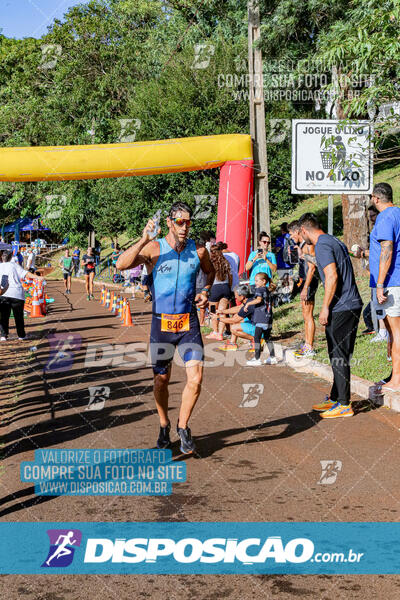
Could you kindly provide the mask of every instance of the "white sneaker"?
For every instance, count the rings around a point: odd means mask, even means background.
[[[378,333],[370,340],[370,343],[386,342],[387,340],[387,335],[383,336],[382,335]]]
[[[0,336],[0,341],[7,341],[7,338],[3,336],[1,338]]]
[[[264,360],[264,364],[270,365],[274,365],[278,363],[277,358],[275,357],[268,357],[268,358]]]
[[[249,360],[246,362],[247,366],[261,366],[262,364],[261,359],[257,359],[253,357],[253,358]]]

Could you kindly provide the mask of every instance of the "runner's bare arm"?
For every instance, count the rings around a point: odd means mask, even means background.
[[[154,223],[152,219],[150,219],[144,228],[141,239],[135,244],[120,255],[117,260],[116,267],[119,270],[126,270],[138,266],[145,263],[149,274],[150,274],[154,265],[158,258],[159,246],[157,242],[153,241],[152,237],[152,233],[154,229]],[[158,233],[161,231],[160,228]]]
[[[207,274],[207,280],[205,286],[209,291],[214,281],[215,275],[215,271],[210,259],[210,257],[207,249],[203,247],[197,249],[198,256],[200,261],[201,268],[203,272]]]
[[[209,254],[207,249],[203,247],[197,248],[197,253],[200,261],[200,265],[203,272],[207,275],[207,279],[203,289],[206,291],[200,293],[196,295],[195,301],[198,308],[205,308],[208,303],[208,296],[215,277],[215,271],[210,259]]]

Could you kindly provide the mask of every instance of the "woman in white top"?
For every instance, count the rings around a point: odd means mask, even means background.
[[[7,288],[0,298],[0,341],[6,341],[9,331],[9,321],[12,309],[13,312],[19,341],[25,339],[24,316],[24,311],[25,293],[21,282],[23,278],[43,280],[43,278],[27,271],[18,264],[11,262],[12,255],[11,251],[6,250],[1,252],[0,273],[0,283],[2,289]]]

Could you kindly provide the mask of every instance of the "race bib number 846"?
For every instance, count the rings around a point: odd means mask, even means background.
[[[189,313],[182,314],[175,314],[177,315],[169,314],[161,314],[161,332],[173,332],[177,333],[180,332],[189,331]]]

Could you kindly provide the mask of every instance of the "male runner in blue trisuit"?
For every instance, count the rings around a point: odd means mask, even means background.
[[[203,308],[208,304],[209,291],[214,279],[214,270],[206,248],[196,248],[195,242],[188,238],[192,212],[189,206],[180,201],[171,206],[167,220],[169,231],[165,238],[154,240],[154,221],[150,219],[143,231],[141,239],[118,258],[116,267],[120,270],[130,269],[141,264],[146,264],[149,280],[149,285],[153,300],[153,313],[150,338],[150,348],[154,379],[154,394],[160,421],[160,433],[157,442],[158,449],[170,447],[170,422],[168,418],[168,387],[171,371],[171,364],[176,347],[185,364],[187,376],[187,382],[183,391],[177,429],[181,444],[181,452],[189,454],[195,450],[195,444],[191,437],[191,432],[187,424],[200,393],[203,373],[203,345],[196,307]],[[200,267],[207,275],[207,280],[202,291],[196,295],[196,278]]]

